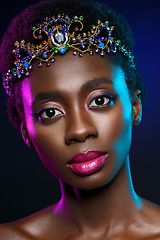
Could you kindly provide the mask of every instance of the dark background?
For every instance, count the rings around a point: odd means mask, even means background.
[[[133,129],[133,139],[130,156],[133,181],[136,192],[141,196],[160,205],[160,114],[160,0],[136,0],[132,1],[124,0],[107,0],[103,1],[116,10],[126,18],[130,24],[135,38],[135,47],[134,52],[137,58],[141,72],[147,86],[148,93],[147,102],[143,110],[143,120],[139,127]],[[0,85],[0,175],[0,223],[12,221],[26,216],[54,203],[60,199],[60,192],[58,180],[47,171],[34,151],[30,150],[23,141],[20,135],[9,122],[5,104],[6,96],[1,83]],[[36,0],[19,1],[4,0],[0,7],[0,37],[4,34],[7,26],[15,15],[16,15],[26,7],[37,2]]]

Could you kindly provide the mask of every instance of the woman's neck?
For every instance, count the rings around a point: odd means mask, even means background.
[[[134,214],[138,212],[142,206],[141,200],[136,194],[133,188],[131,176],[130,171],[129,160],[129,156],[125,162],[122,168],[114,179],[108,184],[98,189],[87,191],[76,189],[68,185],[61,183],[62,199],[54,210],[54,214],[61,216],[66,222],[70,222],[76,224],[77,226],[85,231],[85,228],[95,229],[99,229],[105,227],[111,228],[118,224],[118,225],[123,224],[123,221],[128,221],[133,219]]]

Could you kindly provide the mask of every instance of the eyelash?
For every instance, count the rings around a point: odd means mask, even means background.
[[[110,94],[112,93],[106,93],[104,94],[100,94],[92,99],[89,104],[90,107],[89,108],[93,109],[97,109],[105,107],[110,103],[110,104],[114,104],[113,103],[116,99],[117,98],[117,94],[115,95]],[[107,102],[105,104],[103,103],[99,105],[95,106],[90,106],[92,102],[97,100],[100,99],[102,100],[102,97],[104,101],[104,98],[107,98]]]
[[[106,107],[109,103],[112,104],[113,104],[113,103],[117,97],[117,95],[113,95],[109,93],[105,93],[107,94],[99,94],[90,101],[89,106],[90,109],[98,109]],[[64,113],[60,110],[55,108],[49,107],[38,111],[34,116],[35,117],[40,121],[45,120],[50,120],[55,119],[59,117],[64,115]],[[97,102],[97,106],[93,106],[93,104],[91,107],[91,103],[99,99],[104,100],[105,103],[104,97],[105,99],[106,97],[107,101],[104,105],[103,101],[99,106]],[[50,112],[48,111],[54,111],[50,114],[52,115],[52,113],[54,113],[53,115],[57,113],[57,115],[56,116],[52,116],[44,117],[43,114],[47,116],[47,110],[49,115]],[[96,102],[95,103],[96,105]]]
[[[50,120],[55,119],[63,115],[63,112],[58,109],[50,107],[51,108],[45,108],[39,111],[35,114],[35,117],[39,118],[37,119],[41,121],[43,120],[41,119],[45,120],[52,119]],[[53,115],[57,113],[59,113],[55,116],[52,116],[44,117],[43,114],[45,114],[47,116],[47,110],[49,115],[50,112],[48,111],[54,111],[50,114],[52,115],[53,113]]]

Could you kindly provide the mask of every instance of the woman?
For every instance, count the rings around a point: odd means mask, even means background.
[[[21,133],[24,140],[29,147],[36,150],[47,169],[59,179],[62,193],[62,199],[55,204],[22,220],[2,225],[0,229],[0,235],[2,239],[133,239],[160,239],[160,234],[159,222],[160,218],[160,211],[159,207],[139,197],[133,189],[129,164],[129,153],[131,141],[132,127],[140,125],[142,114],[142,105],[144,101],[145,91],[143,84],[137,69],[134,57],[131,52],[133,44],[129,27],[124,20],[107,6],[93,2],[65,1],[44,1],[32,6],[16,17],[4,38],[1,47],[1,70],[3,74],[4,86],[8,95],[8,108],[11,121]]]

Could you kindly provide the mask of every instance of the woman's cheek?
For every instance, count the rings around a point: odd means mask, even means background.
[[[62,177],[60,173],[60,169],[61,169],[63,165],[62,162],[62,156],[60,156],[61,151],[60,150],[58,147],[59,143],[55,140],[57,139],[53,139],[53,135],[51,132],[37,129],[36,135],[32,136],[32,140],[35,146],[35,148],[41,160],[47,169],[54,175],[59,178],[63,178]]]
[[[55,156],[56,158],[60,158],[61,153],[62,151],[63,137],[64,133],[62,133],[63,131],[63,126],[60,124],[56,123],[55,125],[53,124],[46,126],[41,123],[36,121],[35,125],[33,126],[33,130],[32,132],[32,127],[28,130],[32,133],[33,131],[33,136],[32,134],[30,135],[32,140],[39,155],[43,155],[51,157],[51,158]]]

